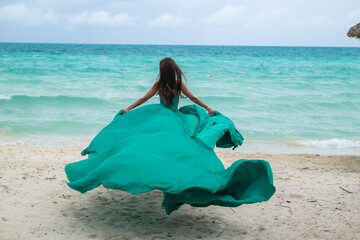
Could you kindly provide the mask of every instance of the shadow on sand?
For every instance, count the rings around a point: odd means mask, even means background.
[[[231,209],[211,206],[206,208],[195,208],[188,205],[184,205],[178,210],[168,216],[162,208],[161,204],[163,197],[163,193],[157,190],[142,194],[133,195],[122,191],[99,188],[73,199],[63,211],[66,213],[67,221],[76,232],[81,232],[89,238],[98,239],[185,239],[218,238],[221,234],[222,240],[231,231],[239,237],[247,232],[243,230],[245,225],[233,221],[226,216],[233,214]],[[222,209],[216,211],[216,207]]]

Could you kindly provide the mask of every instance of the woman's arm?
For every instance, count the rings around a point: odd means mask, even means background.
[[[155,95],[157,91],[155,86],[156,82],[152,87],[144,96],[140,98],[132,104],[126,108],[124,108],[122,114],[128,112],[134,108],[135,108],[146,102],[149,99]]]
[[[202,107],[207,110],[207,111],[211,116],[215,116],[214,109],[208,106],[204,103],[198,98],[194,95],[192,93],[187,87],[185,83],[182,80],[181,88],[182,92],[191,100],[198,105]]]

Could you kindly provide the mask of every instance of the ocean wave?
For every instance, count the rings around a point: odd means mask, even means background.
[[[296,142],[298,146],[307,147],[326,148],[336,148],[340,149],[347,148],[359,148],[360,146],[360,140],[341,139],[335,138],[331,138],[333,139],[319,140],[301,140]]]
[[[10,100],[11,98],[11,96],[0,95],[0,100]]]
[[[243,102],[245,99],[245,97],[239,96],[235,96],[217,95],[210,95],[200,94],[199,97],[200,98],[204,101],[219,102],[221,103],[226,102],[230,102],[234,103]]]
[[[28,106],[26,105],[43,104],[81,104],[79,105],[83,104],[100,105],[109,104],[109,101],[103,99],[91,97],[79,97],[59,95],[57,96],[41,96],[19,95],[12,95],[14,96],[4,98],[0,98],[0,104],[6,104],[23,105]]]

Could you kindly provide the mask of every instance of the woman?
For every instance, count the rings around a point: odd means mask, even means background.
[[[190,98],[193,102],[207,110],[210,116],[214,116],[215,114],[213,109],[205,104],[199,99],[193,95],[182,80],[183,74],[179,67],[172,58],[165,58],[160,61],[158,81],[154,83],[152,87],[143,97],[139,99],[131,105],[123,110],[122,114],[127,112],[134,108],[139,106],[158,93],[165,103],[166,107],[167,106],[171,105],[171,101],[173,97],[179,97],[182,93],[186,96]]]
[[[156,189],[164,191],[164,199],[162,205],[168,215],[185,203],[199,208],[214,205],[235,207],[247,203],[253,203],[268,200],[275,191],[273,184],[272,172],[269,163],[263,160],[237,160],[227,170],[213,150],[215,146],[226,148],[230,147],[234,148],[242,144],[243,138],[230,119],[211,108],[194,96],[187,88],[182,80],[183,74],[172,58],[166,58],[160,61],[160,70],[158,80],[144,96],[128,107],[120,111],[109,125],[99,132],[86,149],[82,151],[82,155],[88,154],[88,159],[66,165],[65,170],[69,180],[68,184],[71,188],[84,193],[102,184],[106,188],[123,190],[134,194],[147,192]],[[182,93],[201,107],[194,105],[184,106],[178,109],[178,101]],[[157,93],[160,97],[160,104],[151,104],[136,108]],[[202,108],[206,109],[207,113]]]

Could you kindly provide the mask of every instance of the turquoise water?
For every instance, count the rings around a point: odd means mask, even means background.
[[[163,58],[169,56],[174,58],[185,73],[189,89],[203,101],[232,119],[245,138],[244,146],[238,150],[264,152],[318,152],[348,154],[360,154],[360,48],[278,47],[206,46],[107,45],[57,44],[21,44],[1,43],[0,48],[0,144],[51,145],[77,145],[84,146],[111,120],[118,110],[127,106],[140,97],[153,85],[158,73],[158,62]],[[190,104],[189,99],[180,99],[180,105]],[[146,103],[158,103],[158,96]]]

